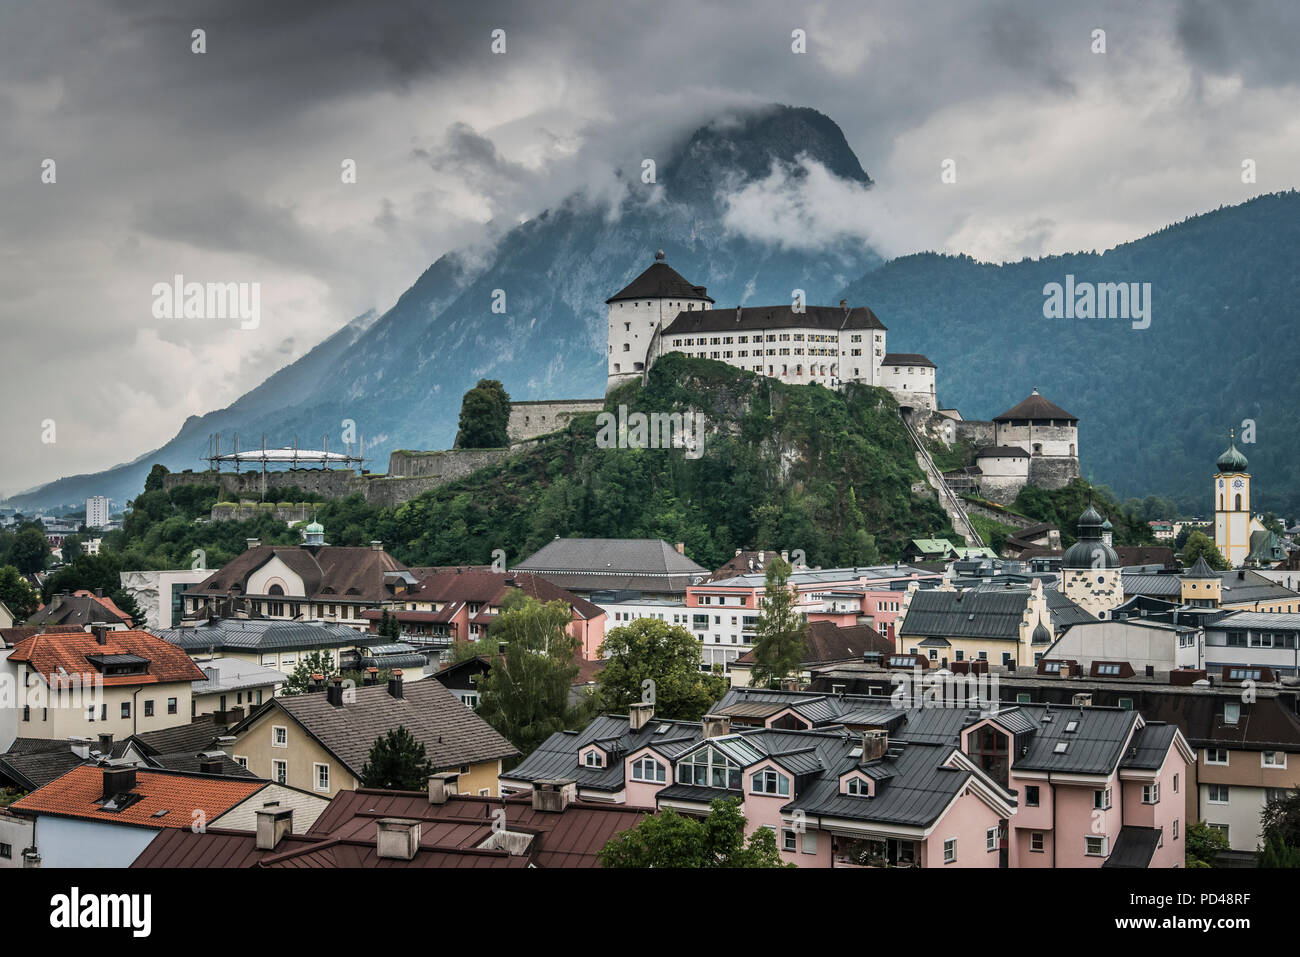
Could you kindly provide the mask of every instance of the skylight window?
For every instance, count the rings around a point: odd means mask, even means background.
[[[1058,742],[1055,746],[1054,753],[1059,754],[1063,754],[1067,752],[1068,746],[1068,742]]]
[[[1064,729],[1064,733],[1073,733],[1077,732],[1078,726],[1078,720],[1069,720]]]

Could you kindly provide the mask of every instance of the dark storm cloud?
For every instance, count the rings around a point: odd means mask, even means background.
[[[375,2],[328,0],[7,0],[0,12],[0,323],[27,353],[148,374],[90,377],[75,389],[50,390],[39,363],[7,363],[0,379],[0,443],[12,451],[0,475],[0,492],[133,457],[167,438],[185,416],[224,406],[359,313],[385,309],[439,254],[469,245],[481,250],[511,225],[583,189],[595,202],[617,203],[646,157],[666,168],[674,144],[725,112],[776,102],[817,108],[835,120],[877,186],[869,196],[813,175],[804,188],[777,178],[731,203],[736,224],[764,236],[792,214],[816,237],[864,236],[893,253],[931,247],[999,259],[1114,243],[1226,200],[1240,156],[1217,156],[1205,143],[1246,143],[1263,172],[1298,168],[1287,127],[1297,74],[1298,3],[1098,0],[911,0],[904,2],[749,0]],[[180,269],[200,280],[262,280],[267,323],[236,336],[217,324],[150,325],[148,290]],[[45,417],[59,419],[61,435],[116,436],[118,448],[67,440],[54,449],[32,444]],[[939,187],[939,162],[957,157],[962,187]],[[1105,27],[1111,54],[1088,54],[1089,32]],[[41,184],[40,163],[57,159],[58,185]],[[491,31],[505,29],[508,54],[491,53]],[[207,54],[191,53],[191,30],[206,30]],[[356,184],[340,183],[340,162],[356,161]],[[790,51],[794,29],[807,32],[808,53]]]

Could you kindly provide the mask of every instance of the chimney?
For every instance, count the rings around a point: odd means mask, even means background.
[[[84,760],[89,760],[91,738],[87,737],[77,737],[75,736],[68,739],[71,751],[80,758]]]
[[[220,751],[209,751],[205,752],[200,752],[197,756],[199,769],[199,773],[208,774],[221,774],[223,767],[225,754]]]
[[[535,781],[532,793],[532,806],[535,811],[558,813],[563,812],[572,801],[576,800],[576,782],[570,779],[549,779]]]
[[[846,299],[842,299],[838,302],[841,308],[847,310],[848,307]]]
[[[260,539],[256,538],[246,538],[246,548],[251,549],[256,548],[260,546]]]
[[[737,305],[735,319],[738,324],[742,321],[742,307]]]
[[[634,702],[629,707],[629,730],[635,732],[645,727],[654,716],[654,704],[650,702]]]
[[[91,631],[97,644],[104,647],[107,643],[107,637],[108,627],[104,625],[91,625]]]
[[[379,668],[372,666],[366,669],[363,681],[363,686],[372,686],[378,684],[378,674]]]
[[[445,805],[450,797],[457,793],[458,777],[457,772],[442,772],[428,776],[427,782],[428,799],[431,805]]]
[[[723,715],[711,715],[705,714],[702,719],[703,738],[710,739],[730,735],[730,717]]]
[[[684,542],[677,542],[674,546],[675,551],[679,554],[684,555]]]
[[[101,754],[109,754],[113,746],[113,733],[102,733],[98,735],[99,747]]]
[[[275,850],[283,837],[292,833],[292,808],[273,807],[256,810],[256,828],[255,847],[259,850]]]
[[[335,676],[330,679],[330,683],[326,691],[327,697],[327,701],[334,707],[343,707],[343,679],[339,676]]]
[[[397,818],[382,818],[377,821],[377,856],[381,859],[401,860],[408,861],[412,860],[419,848],[421,829],[420,821]]]
[[[215,684],[219,684],[220,675],[220,671],[219,667],[209,666],[204,666],[202,670],[204,671],[207,676],[208,681],[215,685]]]
[[[383,551],[383,545],[382,541],[378,540],[370,540],[370,548],[375,551]]]
[[[862,754],[858,762],[862,765],[884,758],[888,750],[888,732],[884,730],[867,730],[862,733]]]
[[[311,674],[307,688],[308,693],[317,693],[325,690],[325,676],[320,672]]]
[[[136,785],[136,770],[134,766],[124,762],[110,762],[102,765],[103,800],[107,801],[116,795],[131,791]]]
[[[398,699],[403,698],[403,678],[401,669],[394,669],[391,674],[388,684],[388,692],[393,698]]]

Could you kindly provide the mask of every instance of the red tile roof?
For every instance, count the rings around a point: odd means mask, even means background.
[[[595,619],[606,613],[599,606],[575,595],[537,575],[524,572],[499,572],[477,569],[439,570],[421,581],[419,587],[405,599],[414,602],[443,602],[460,601],[499,606],[511,589],[516,587],[541,602],[562,601],[571,607],[578,618]]]
[[[142,798],[118,811],[106,811],[96,803],[103,797],[103,769],[93,765],[80,765],[10,805],[15,812],[27,814],[46,814],[94,820],[117,824],[188,830],[196,819],[195,812],[202,811],[204,821],[212,821],[266,786],[268,782],[256,779],[216,778],[211,776],[157,771],[136,770],[136,785],[131,790]],[[154,816],[165,810],[164,816]]]
[[[105,686],[113,686],[206,680],[206,676],[182,649],[148,632],[137,630],[105,632],[105,644],[100,645],[93,633],[83,631],[63,632],[48,630],[16,643],[8,660],[28,664],[48,681],[51,675],[81,675],[83,681],[99,679],[99,669],[89,660],[89,656],[134,655],[147,659],[146,674],[108,676],[101,679]]]

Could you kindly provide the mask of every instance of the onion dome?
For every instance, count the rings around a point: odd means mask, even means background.
[[[1230,434],[1230,446],[1217,459],[1217,468],[1220,473],[1229,473],[1246,472],[1248,465],[1246,457],[1235,447],[1235,439]]]
[[[1114,549],[1104,543],[1102,536],[1105,520],[1090,504],[1077,522],[1078,540],[1063,554],[1062,567],[1068,569],[1107,569],[1120,567],[1120,560]]]
[[[1037,644],[1049,644],[1052,640],[1052,634],[1044,625],[1040,619],[1032,634],[1032,643]]]

